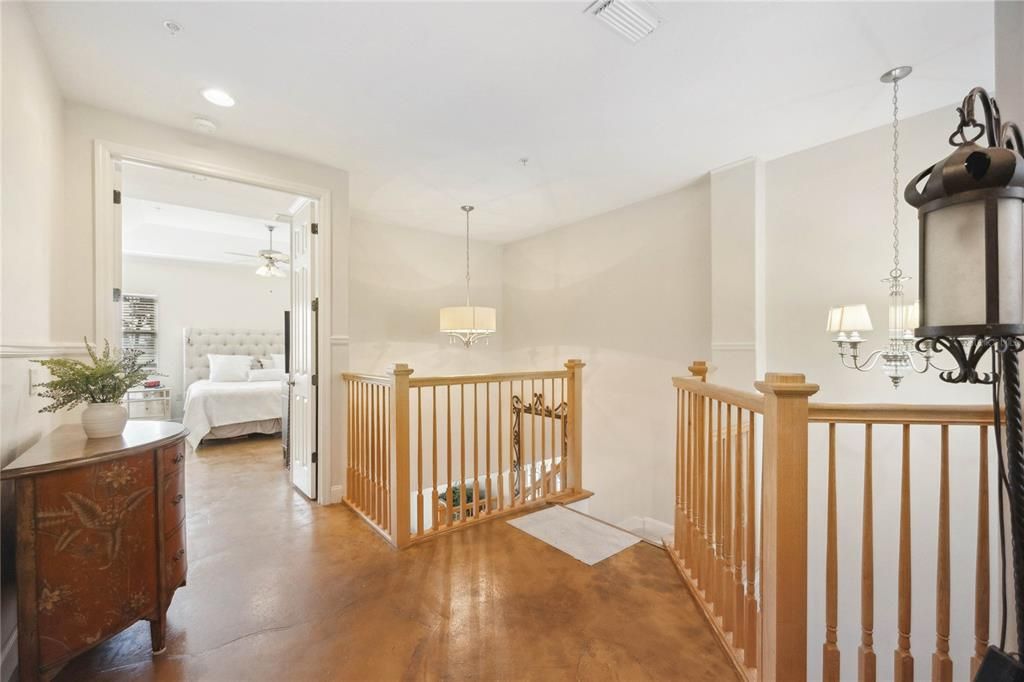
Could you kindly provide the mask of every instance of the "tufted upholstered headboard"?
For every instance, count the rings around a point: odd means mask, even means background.
[[[183,392],[195,381],[209,378],[209,363],[208,354],[235,355],[250,355],[256,358],[265,358],[271,354],[284,354],[284,330],[220,329],[222,328],[184,328],[183,333]]]

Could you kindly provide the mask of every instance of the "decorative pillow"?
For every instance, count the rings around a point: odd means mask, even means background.
[[[252,361],[252,357],[248,355],[223,355],[209,354],[210,372],[210,380],[216,382],[230,382],[247,381]]]
[[[283,370],[271,368],[273,369],[255,369],[249,370],[248,379],[249,382],[264,381],[280,381],[285,378],[285,374]]]
[[[272,363],[274,368],[281,370],[285,370],[285,358],[284,354],[271,354]]]

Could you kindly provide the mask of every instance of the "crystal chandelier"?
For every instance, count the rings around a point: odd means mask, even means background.
[[[470,302],[470,260],[469,215],[475,208],[470,205],[465,205],[460,208],[466,214],[466,305],[446,307],[440,309],[440,331],[449,335],[449,343],[461,342],[468,349],[479,340],[487,338],[496,331],[496,309],[492,307],[472,306]]]
[[[911,372],[923,373],[933,366],[934,349],[931,344],[923,344],[920,351],[915,346],[914,329],[919,325],[919,310],[917,301],[907,304],[904,299],[904,283],[911,278],[904,275],[900,263],[899,206],[899,113],[898,104],[899,82],[913,71],[910,66],[900,66],[884,73],[880,79],[883,83],[891,83],[893,88],[893,115],[892,130],[893,174],[892,187],[893,209],[893,266],[888,277],[882,280],[889,286],[888,340],[886,346],[869,354],[866,358],[862,356],[860,347],[864,340],[860,332],[873,330],[867,306],[863,304],[847,305],[832,308],[828,313],[827,331],[836,334],[833,341],[837,346],[844,367],[861,371],[870,371],[881,362],[882,369],[895,388],[899,387],[903,377]]]

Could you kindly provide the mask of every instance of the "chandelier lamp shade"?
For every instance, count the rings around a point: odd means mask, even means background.
[[[892,238],[893,264],[888,276],[882,280],[888,287],[888,337],[885,346],[864,356],[860,348],[865,340],[861,333],[873,330],[867,306],[863,304],[847,305],[833,308],[829,311],[826,331],[836,334],[833,339],[844,367],[861,371],[870,371],[879,365],[894,387],[898,388],[905,376],[911,372],[925,373],[933,366],[934,351],[930,344],[918,345],[914,330],[919,323],[919,307],[917,302],[906,303],[904,286],[909,277],[905,276],[901,267],[900,257],[899,204],[899,83],[913,71],[911,66],[900,66],[885,72],[879,79],[884,83],[892,85]]]
[[[466,221],[466,305],[445,307],[440,309],[440,331],[448,335],[450,343],[460,342],[467,349],[479,341],[485,340],[496,331],[496,308],[472,305],[470,298],[470,214],[475,208],[470,205],[465,205],[460,208],[465,213]]]

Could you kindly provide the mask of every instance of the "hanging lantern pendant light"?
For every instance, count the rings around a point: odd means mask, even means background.
[[[449,335],[449,343],[459,341],[467,349],[480,340],[485,340],[496,331],[496,308],[481,306],[472,306],[470,298],[470,249],[469,226],[470,214],[475,208],[469,204],[460,207],[466,217],[466,297],[464,306],[453,306],[440,308],[440,331]]]

